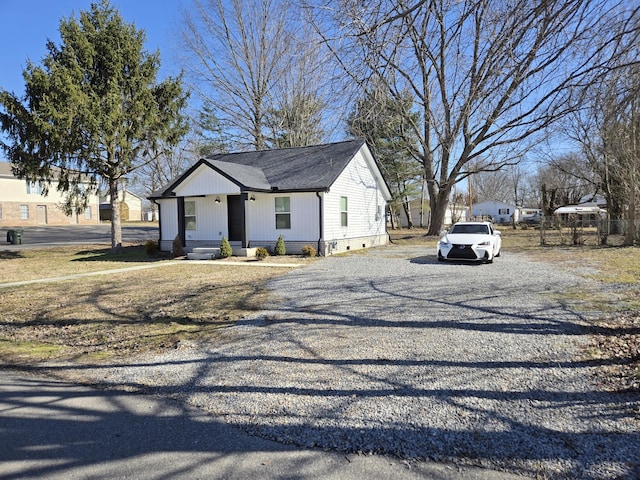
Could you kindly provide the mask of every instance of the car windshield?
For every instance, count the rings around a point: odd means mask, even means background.
[[[452,234],[489,234],[489,229],[487,225],[463,224],[453,226],[450,232]]]

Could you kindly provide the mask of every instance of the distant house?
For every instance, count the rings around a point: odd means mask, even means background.
[[[15,177],[12,172],[10,163],[0,161],[0,226],[58,225],[81,224],[99,224],[99,204],[97,195],[90,195],[89,203],[85,210],[79,214],[66,215],[62,208],[65,198],[65,193],[57,191],[57,182],[52,182],[47,196],[43,195],[43,185],[38,182],[28,182]]]
[[[336,143],[296,148],[214,155],[200,160],[177,179],[153,194],[150,199],[158,204],[160,215],[160,246],[163,251],[170,251],[176,236],[187,250],[199,247],[218,247],[224,235],[231,243],[234,250],[245,249],[263,246],[272,249],[280,235],[284,237],[287,253],[299,253],[304,245],[312,245],[321,256],[385,244],[388,240],[385,223],[385,206],[392,196],[366,144],[362,139]]]
[[[607,203],[603,196],[599,195],[591,195],[582,197],[579,204],[573,205],[565,205],[554,210],[554,214],[564,222],[570,223],[574,223],[578,222],[585,226],[588,225],[595,226],[598,220],[605,219],[608,215],[607,211],[605,208]]]
[[[519,221],[519,210],[516,205],[494,200],[487,200],[472,205],[472,217],[477,218],[483,218],[490,217],[493,222],[497,224],[505,224]]]
[[[424,227],[429,225],[430,221],[430,209],[428,200],[422,201],[422,209],[420,199],[410,201],[411,216],[414,227]],[[448,226],[460,221],[466,221],[468,216],[468,207],[464,205],[449,203],[446,210],[443,225]],[[403,228],[408,227],[408,222],[404,210],[400,210],[397,220],[398,225]]]
[[[121,220],[124,221],[143,221],[142,198],[126,189],[124,190],[119,190],[118,195],[120,204]],[[105,221],[110,221],[112,216],[110,199],[110,195],[104,195],[100,197],[100,220]]]

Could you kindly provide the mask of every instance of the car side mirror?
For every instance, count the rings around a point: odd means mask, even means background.
[[[494,230],[494,234],[497,235],[501,235],[501,232],[497,230]]]
[[[443,229],[442,231],[441,229],[440,236],[444,236],[448,233],[446,229]]]

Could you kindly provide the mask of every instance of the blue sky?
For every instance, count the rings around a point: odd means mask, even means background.
[[[91,0],[0,0],[0,88],[20,95],[24,94],[24,82],[22,73],[28,59],[39,65],[46,52],[47,39],[53,40],[56,44],[60,43],[58,28],[61,18],[78,17],[79,11],[90,10]],[[138,29],[145,30],[147,38],[146,48],[150,51],[160,50],[161,69],[160,79],[179,73],[180,69],[174,60],[177,33],[180,27],[181,9],[187,0],[111,0],[111,4],[116,8],[127,23],[134,23]],[[0,151],[0,161],[6,160]]]
[[[0,0],[0,88],[22,95],[24,88],[22,72],[28,59],[39,64],[46,52],[46,43],[48,38],[59,44],[58,28],[61,19],[73,16],[77,17],[79,12],[90,8],[91,0]],[[151,51],[160,50],[162,68],[160,74],[161,79],[180,70],[173,61],[175,40],[180,24],[182,6],[189,3],[185,0],[111,0],[111,4],[118,10],[126,22],[135,24],[137,28],[145,30],[147,37],[146,48]]]

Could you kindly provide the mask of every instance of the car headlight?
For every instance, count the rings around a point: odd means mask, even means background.
[[[448,245],[449,243],[447,238],[441,238],[438,242],[439,245]]]
[[[490,241],[485,241],[480,243],[479,242],[478,246],[490,246]]]

